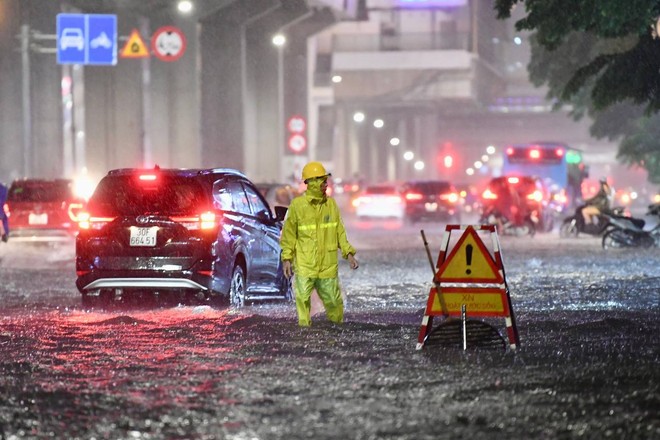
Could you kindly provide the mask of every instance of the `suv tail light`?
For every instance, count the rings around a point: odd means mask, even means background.
[[[405,195],[406,200],[414,201],[417,200],[421,200],[423,197],[421,193],[417,193],[411,192]]]
[[[454,192],[440,195],[440,199],[449,201],[451,203],[456,203],[459,199],[459,197],[457,193],[452,193]]]
[[[92,217],[89,213],[84,211],[80,211],[77,215],[76,218],[80,229],[90,230],[89,229],[99,230],[109,223],[113,221],[115,217]]]
[[[175,221],[181,224],[189,230],[212,230],[217,228],[219,220],[217,214],[211,211],[207,211],[197,215],[181,217],[171,217],[172,221]]]

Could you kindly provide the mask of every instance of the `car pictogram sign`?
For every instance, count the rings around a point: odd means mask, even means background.
[[[503,283],[503,277],[488,250],[474,228],[468,227],[464,232],[451,252],[440,266],[436,276],[436,282],[479,283]]]
[[[145,43],[139,33],[138,30],[134,29],[131,34],[127,42],[121,52],[120,56],[124,58],[142,58],[149,57],[149,53]]]

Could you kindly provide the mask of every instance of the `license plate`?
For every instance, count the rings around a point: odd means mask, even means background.
[[[157,227],[142,228],[140,227],[132,227],[130,230],[130,246],[139,246],[152,247],[156,245],[157,231]]]
[[[30,213],[29,216],[28,221],[30,225],[44,225],[48,223],[48,214],[46,213],[38,214]]]
[[[437,211],[437,207],[438,207],[437,203],[433,202],[434,203],[427,203],[425,204],[425,208],[427,212],[433,212]]]

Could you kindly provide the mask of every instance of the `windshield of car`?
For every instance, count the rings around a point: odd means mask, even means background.
[[[89,210],[95,215],[108,216],[158,214],[163,215],[171,215],[194,214],[208,205],[204,190],[201,184],[194,179],[189,177],[160,175],[154,180],[142,180],[136,175],[119,175],[115,176],[106,176],[99,184],[89,202]]]
[[[15,182],[9,190],[8,201],[13,202],[39,202],[43,203],[50,202],[60,202],[70,200],[73,196],[70,182],[32,182],[26,181],[24,182]]]

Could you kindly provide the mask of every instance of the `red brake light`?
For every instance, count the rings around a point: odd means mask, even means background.
[[[506,150],[506,154],[509,156],[513,155],[514,153],[514,148],[512,147],[508,147]]]
[[[208,211],[209,212],[205,212],[200,215],[200,225],[201,229],[206,230],[215,228],[217,225],[216,219],[216,215],[214,212]]]
[[[508,182],[512,184],[516,184],[520,181],[518,177],[509,177],[507,180]]]
[[[536,190],[532,193],[527,195],[527,199],[532,200],[538,202],[542,201],[543,197],[542,191]]]
[[[557,157],[561,157],[564,156],[564,150],[561,148],[557,148],[555,151],[555,153]]]
[[[541,155],[541,154],[540,150],[536,149],[533,149],[529,151],[529,157],[532,159],[540,159]]]
[[[459,197],[457,193],[452,192],[452,193],[443,194],[439,197],[443,200],[447,200],[451,203],[455,203],[458,201]]]
[[[154,174],[142,174],[138,177],[140,181],[151,182],[155,181],[157,178],[158,177]]]
[[[497,199],[497,195],[490,190],[491,189],[486,189],[482,194],[482,198],[485,199],[489,200],[493,200]]]
[[[406,200],[414,201],[415,200],[421,200],[423,197],[421,193],[414,193],[410,192],[412,193],[407,193],[405,196]]]
[[[89,229],[99,230],[109,223],[113,221],[115,217],[92,217],[89,212],[83,211],[77,212],[76,219],[80,229],[90,230]]]
[[[197,215],[177,217],[171,217],[172,220],[182,224],[185,227],[190,230],[210,230],[215,229],[218,225],[217,217],[216,213],[211,211],[207,211]]]

